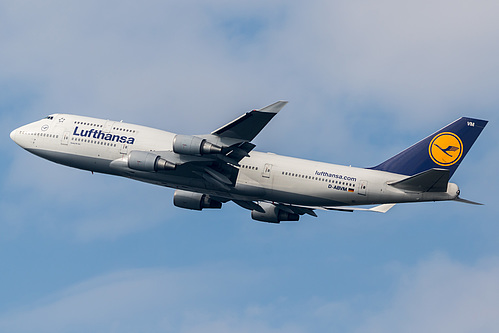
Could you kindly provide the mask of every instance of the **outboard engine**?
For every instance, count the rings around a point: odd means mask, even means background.
[[[263,208],[265,212],[259,212],[255,210],[252,211],[251,214],[252,219],[259,221],[273,223],[279,223],[282,221],[299,221],[299,215],[297,214],[287,212],[279,208],[272,204],[263,202],[263,203],[258,204]]]
[[[222,207],[222,203],[209,197],[209,195],[193,192],[182,190],[175,190],[173,202],[176,207],[194,210],[201,210],[204,208],[220,209]]]

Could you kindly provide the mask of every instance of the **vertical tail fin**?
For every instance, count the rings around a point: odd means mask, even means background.
[[[385,171],[411,176],[433,168],[448,169],[451,177],[488,122],[484,120],[462,117],[450,124],[380,164],[370,169]]]

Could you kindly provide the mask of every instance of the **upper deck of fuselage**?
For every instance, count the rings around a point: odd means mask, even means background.
[[[31,137],[61,139],[65,137],[69,138],[69,142],[75,141],[79,142],[100,141],[118,144],[128,143],[133,149],[162,150],[166,150],[171,149],[171,143],[169,144],[174,135],[173,133],[149,127],[119,121],[83,116],[68,114],[51,114],[39,120],[22,126],[12,131],[10,135],[13,141],[22,147],[26,149],[30,148]]]

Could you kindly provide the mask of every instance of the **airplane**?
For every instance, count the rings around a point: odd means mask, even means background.
[[[178,134],[134,124],[69,114],[53,114],[13,130],[10,135],[13,141],[29,152],[56,163],[88,171],[125,177],[174,189],[173,202],[175,206],[191,210],[218,209],[230,201],[250,211],[254,220],[272,223],[284,221],[298,221],[303,214],[317,217],[316,210],[357,211],[386,212],[398,203],[453,200],[473,204],[478,203],[460,198],[459,186],[449,181],[488,121],[464,117],[460,118],[385,161],[373,167],[365,168],[338,165],[253,151],[256,145],[251,142],[277,113],[286,105],[287,101],[279,101],[262,108],[250,111],[208,134],[198,135]],[[375,206],[363,209],[362,205]]]

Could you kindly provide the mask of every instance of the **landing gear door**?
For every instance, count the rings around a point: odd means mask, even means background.
[[[362,181],[360,181],[359,186],[358,194],[360,195],[364,195],[364,197],[367,193],[367,188],[368,182],[364,180]]]
[[[266,178],[270,178],[271,171],[272,167],[272,164],[265,164],[264,169],[262,173],[262,177]]]

